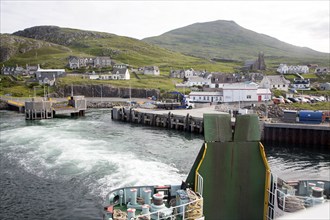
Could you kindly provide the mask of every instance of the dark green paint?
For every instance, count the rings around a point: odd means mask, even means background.
[[[242,219],[252,219],[254,220],[263,219],[264,209],[264,190],[266,178],[266,169],[260,151],[259,145],[260,135],[258,119],[256,115],[250,115],[238,116],[235,128],[234,141],[228,138],[232,133],[231,127],[228,129],[228,116],[224,115],[204,114],[204,121],[205,133],[207,148],[205,157],[200,167],[199,172],[202,176],[204,180],[204,189],[203,193],[204,201],[204,214],[207,219],[213,219],[217,220],[222,219],[229,220]],[[194,183],[195,171],[202,157],[204,146],[200,152],[187,179],[188,183]],[[214,131],[222,132],[224,130],[224,134],[220,134]]]

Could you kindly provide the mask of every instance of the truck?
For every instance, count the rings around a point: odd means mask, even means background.
[[[156,104],[157,108],[170,109],[191,109],[195,107],[194,103],[190,100],[188,96],[181,93],[177,91],[173,91],[167,93],[168,96],[172,96],[175,95],[176,97],[175,99],[164,101],[166,102],[157,102]]]

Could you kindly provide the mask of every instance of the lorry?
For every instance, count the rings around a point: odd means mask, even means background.
[[[190,100],[188,96],[181,93],[177,91],[173,91],[166,94],[169,96],[176,96],[175,99],[170,100],[166,100],[162,102],[157,102],[156,104],[157,108],[168,109],[190,109],[195,108],[195,107],[194,103]]]

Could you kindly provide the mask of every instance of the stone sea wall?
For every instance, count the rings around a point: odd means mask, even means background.
[[[134,98],[145,98],[155,96],[155,97],[159,97],[160,91],[156,89],[126,88],[114,87],[110,85],[73,85],[72,87],[70,86],[66,86],[57,88],[56,93],[58,97],[63,97],[70,96],[72,90],[74,95],[82,95],[86,97],[114,97],[129,98],[131,92],[131,97]]]

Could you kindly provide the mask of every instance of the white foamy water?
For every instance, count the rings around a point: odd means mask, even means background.
[[[185,179],[192,165],[203,142],[203,137],[187,133],[134,125],[112,121],[109,110],[94,110],[87,113],[86,117],[75,119],[66,118],[38,121],[25,121],[24,116],[13,112],[0,111],[1,120],[0,141],[0,189],[7,189],[0,192],[1,207],[0,219],[100,219],[102,215],[102,204],[107,193],[115,188],[134,185],[179,184]],[[305,149],[293,149],[265,146],[266,154],[271,168],[278,176],[287,180],[294,179],[330,179],[330,157],[328,153]]]
[[[112,189],[129,185],[180,184],[186,177],[188,171],[177,169],[183,161],[172,161],[166,159],[171,155],[163,156],[177,147],[182,151],[182,155],[187,155],[187,152],[192,152],[193,160],[202,142],[200,139],[190,140],[183,137],[174,137],[181,146],[174,146],[172,141],[160,140],[167,137],[166,132],[159,130],[146,129],[142,127],[131,127],[126,124],[115,124],[110,121],[81,119],[56,119],[52,120],[46,120],[30,124],[26,126],[1,131],[2,151],[9,159],[14,160],[26,171],[42,178],[55,179],[69,179],[73,177],[82,178],[94,195],[103,197]],[[190,147],[192,141],[196,147]],[[192,160],[187,163],[193,164]]]

